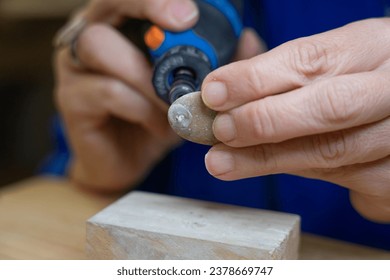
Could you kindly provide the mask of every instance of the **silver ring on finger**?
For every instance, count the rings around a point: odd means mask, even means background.
[[[71,59],[73,63],[77,66],[82,66],[81,62],[77,54],[77,45],[78,39],[80,35],[85,28],[87,24],[87,22],[85,18],[79,16],[72,19],[63,27],[59,30],[54,39],[53,43],[55,50],[59,50],[65,48],[69,48]]]

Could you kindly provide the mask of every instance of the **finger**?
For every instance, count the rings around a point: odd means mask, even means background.
[[[380,160],[372,162],[347,166],[331,169],[311,169],[293,173],[296,175],[328,181],[348,188],[351,190],[351,201],[355,209],[365,217],[371,220],[390,223],[390,171],[390,157],[387,157]]]
[[[380,122],[360,127],[338,132],[294,139],[276,144],[267,144],[238,149],[232,148],[223,144],[220,144],[212,148],[207,155],[205,160],[207,171],[214,176],[224,180],[233,180],[269,174],[282,173],[291,173],[298,170],[306,170],[315,168],[320,169],[333,169],[343,166],[374,161],[390,155],[390,146],[388,140],[390,137],[390,118]]]
[[[166,113],[151,102],[144,96],[119,80],[98,75],[83,73],[72,80],[70,85],[66,85],[60,84],[56,97],[59,108],[63,115],[69,127],[83,130],[92,128],[96,128],[105,123],[110,117],[116,117],[128,122],[130,124],[139,124],[146,128],[153,135],[163,137],[169,133],[170,129],[166,117]]]
[[[387,72],[376,71],[372,72],[353,74],[327,79],[285,94],[281,94],[254,101],[217,116],[214,122],[213,128],[216,138],[230,146],[239,147],[251,146],[263,143],[280,142],[292,138],[335,131],[378,121],[390,115],[390,97],[388,89],[390,85]]]
[[[389,190],[388,182],[390,178],[387,178],[387,186],[386,182],[376,183],[378,182],[373,183],[380,188],[383,186],[387,189],[386,196],[382,195],[378,196],[368,194],[364,194],[356,192],[351,192],[350,196],[351,202],[354,208],[365,217],[370,220],[378,222],[390,223],[390,198],[388,188]],[[390,165],[387,163],[387,169],[389,169]]]
[[[211,108],[218,111],[225,111],[251,101],[271,95],[286,92],[307,85],[324,78],[343,74],[369,71],[377,68],[388,59],[387,47],[390,43],[390,37],[382,33],[384,27],[388,28],[388,20],[374,19],[356,23],[328,32],[292,41],[278,47],[264,54],[249,60],[234,63],[220,68],[208,75],[202,84],[202,97],[205,103]],[[369,33],[376,40],[366,40]],[[379,50],[373,54],[372,49]]]
[[[78,58],[85,67],[95,72],[114,77],[115,79],[122,80],[133,88],[142,93],[162,108],[167,108],[166,104],[161,101],[156,95],[151,82],[152,78],[152,69],[144,54],[115,29],[107,25],[101,24],[95,24],[86,28],[78,40],[77,49]]]
[[[265,52],[267,49],[265,42],[261,39],[253,29],[249,28],[245,28],[242,33],[237,49],[237,51],[234,58],[233,57],[233,61],[248,59]]]
[[[168,28],[174,30],[182,30],[191,27],[197,21],[199,12],[193,1],[189,0],[145,0],[141,1],[137,0],[95,0],[90,2],[86,8],[84,16],[91,22],[106,22],[117,15],[134,18],[143,19],[148,19],[164,28]]]

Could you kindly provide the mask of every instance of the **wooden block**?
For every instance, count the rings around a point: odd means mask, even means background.
[[[298,255],[300,228],[300,218],[295,215],[208,202],[163,195],[141,192],[132,192],[111,205],[87,221],[87,254],[90,259],[297,259]]]

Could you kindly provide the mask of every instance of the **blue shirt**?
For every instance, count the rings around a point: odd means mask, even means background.
[[[204,167],[204,156],[209,148],[204,146],[187,142],[173,152],[156,167],[145,181],[140,185],[140,189],[144,190],[171,194],[180,196],[245,206],[295,213],[301,216],[302,227],[303,231],[348,241],[390,250],[390,225],[373,223],[361,217],[353,208],[350,203],[348,190],[339,186],[322,181],[306,179],[288,175],[279,175],[267,176],[230,182],[221,181],[210,176]],[[245,14],[244,21],[246,25],[254,27],[259,32],[270,48],[293,39],[314,34],[339,27],[351,22],[367,18],[384,16],[387,0],[328,0],[324,1],[308,0],[265,0],[261,1],[247,0],[245,4]],[[63,159],[66,153],[60,153]]]
[[[339,186],[318,180],[311,180],[288,175],[281,175],[267,176],[230,182],[225,182],[214,178],[207,173],[204,164],[204,156],[209,148],[191,143],[185,143],[157,168],[156,173],[143,183],[143,188],[156,191],[155,186],[161,186],[159,191],[181,196],[239,205],[283,211],[300,215],[302,220],[302,230],[308,232],[348,241],[383,248],[390,250],[390,226],[371,222],[361,217],[353,208],[350,203],[348,190]],[[270,48],[293,39],[318,33],[339,27],[351,22],[372,17],[383,17],[385,10],[385,2],[380,0],[328,0],[324,1],[306,0],[266,0],[260,1],[248,0],[245,7],[245,23],[257,29]],[[162,188],[161,181],[166,181]]]

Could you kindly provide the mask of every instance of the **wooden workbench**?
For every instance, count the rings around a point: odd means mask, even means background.
[[[117,199],[120,196],[105,196],[80,190],[70,183],[62,179],[47,177],[36,177],[0,189],[0,259],[86,259],[84,251],[85,243],[85,223],[87,219]],[[390,252],[383,251],[311,235],[303,234],[301,240],[300,259],[390,259]]]

